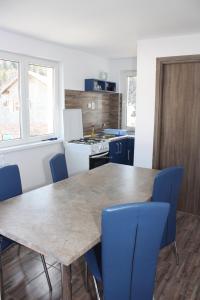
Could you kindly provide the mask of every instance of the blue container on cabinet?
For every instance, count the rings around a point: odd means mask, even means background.
[[[105,81],[96,79],[85,79],[85,91],[103,92],[116,92],[116,83],[114,82]]]
[[[110,135],[108,134],[119,136],[123,136],[128,134],[127,130],[121,129],[115,129],[107,128],[103,130],[104,133]]]

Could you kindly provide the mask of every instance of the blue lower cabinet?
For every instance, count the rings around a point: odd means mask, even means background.
[[[120,140],[119,140],[120,156],[120,163],[123,164],[127,164],[127,145],[128,147],[127,141],[128,143],[127,139],[122,139]]]
[[[133,165],[134,163],[134,145],[135,139],[133,138],[128,138],[127,154],[127,164],[129,165]]]
[[[119,146],[120,147],[118,142],[116,141],[112,141],[114,142],[110,142],[109,145],[109,152],[110,162],[117,163],[121,163],[119,162],[120,160],[120,150]]]
[[[116,141],[113,141],[109,143],[110,158],[110,162],[128,165],[133,165],[134,146],[134,138],[123,138],[125,139],[120,139]]]

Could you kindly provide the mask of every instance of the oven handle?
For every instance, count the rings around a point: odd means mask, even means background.
[[[89,158],[93,158],[91,159],[96,158],[97,158],[105,156],[109,154],[109,152],[104,152],[103,154],[95,155],[94,155]]]

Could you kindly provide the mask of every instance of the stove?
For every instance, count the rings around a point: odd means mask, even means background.
[[[84,151],[84,149],[91,155],[99,154],[104,152],[109,151],[109,144],[106,140],[98,138],[79,138],[81,139],[73,140],[72,140],[67,143],[72,145],[70,147],[78,149],[78,148],[83,150],[80,151]]]
[[[80,173],[101,165],[105,163],[109,162],[109,142],[106,140],[99,137],[95,138],[90,137],[90,138],[83,137],[82,111],[79,109],[67,109],[63,111],[64,127],[64,136],[65,140],[64,144],[65,148],[65,153],[67,164],[68,172],[70,176]]]
[[[98,143],[101,141],[105,141],[103,140],[101,140],[93,138],[80,138],[82,139],[74,140],[69,141],[69,143],[73,143],[82,144],[90,145]]]

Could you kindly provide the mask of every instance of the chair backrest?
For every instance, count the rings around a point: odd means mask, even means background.
[[[176,212],[182,180],[184,171],[183,167],[171,167],[162,170],[156,175],[153,187],[152,201],[157,202],[166,202],[170,204],[170,210],[166,225],[164,232],[163,237],[161,244],[161,248],[175,241],[176,235]]]
[[[0,170],[0,201],[4,201],[5,200],[19,195],[22,194],[22,188],[20,175],[18,166],[16,165],[7,165],[9,166],[1,167]]]
[[[160,248],[160,244],[169,209],[169,204],[165,203],[150,203],[131,204],[116,206],[104,210],[102,216],[102,269],[104,293],[104,299],[109,300],[113,299],[118,300],[152,300],[153,294],[157,260]]]
[[[56,154],[50,161],[50,166],[53,182],[57,182],[65,179],[68,178],[68,174],[66,162],[65,157],[66,156],[62,153],[58,153],[60,154]]]

